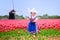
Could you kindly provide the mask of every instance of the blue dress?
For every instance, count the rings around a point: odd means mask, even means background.
[[[30,33],[33,32],[31,33],[36,33],[37,31],[36,22],[32,22],[32,17],[31,17],[28,27],[28,32]],[[34,21],[36,18],[35,16]]]

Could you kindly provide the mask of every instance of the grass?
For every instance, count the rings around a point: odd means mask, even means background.
[[[60,34],[60,30],[50,29],[46,30],[48,29],[42,29],[39,31],[41,32],[36,34],[36,38],[33,37],[33,35],[30,35],[30,37],[28,31],[24,32],[21,28],[21,30],[13,30],[15,31],[4,32],[0,33],[0,40],[46,40],[44,39],[48,40],[48,37],[51,37],[49,38],[54,37],[58,37]]]

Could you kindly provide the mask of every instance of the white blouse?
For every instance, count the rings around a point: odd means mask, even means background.
[[[32,16],[32,20],[33,19],[35,18],[34,22],[35,22],[39,19],[35,16]],[[28,17],[31,18],[31,16]]]

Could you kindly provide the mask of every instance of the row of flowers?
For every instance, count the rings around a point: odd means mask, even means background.
[[[26,31],[28,27],[29,20],[0,20],[0,32],[6,32],[11,30],[20,29],[24,29],[24,31]],[[56,29],[60,29],[60,19],[41,19],[36,22],[38,29],[38,30],[43,29],[50,29],[51,28]]]

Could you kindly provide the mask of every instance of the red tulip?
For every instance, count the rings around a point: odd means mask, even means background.
[[[5,31],[6,32],[10,30],[20,29],[24,29],[24,32],[26,32],[28,26],[29,20],[0,20],[0,32]],[[39,20],[38,20],[36,24],[37,24],[38,30],[42,29],[40,28],[44,29],[48,29],[52,28],[56,29],[60,29],[60,19],[41,19]]]

